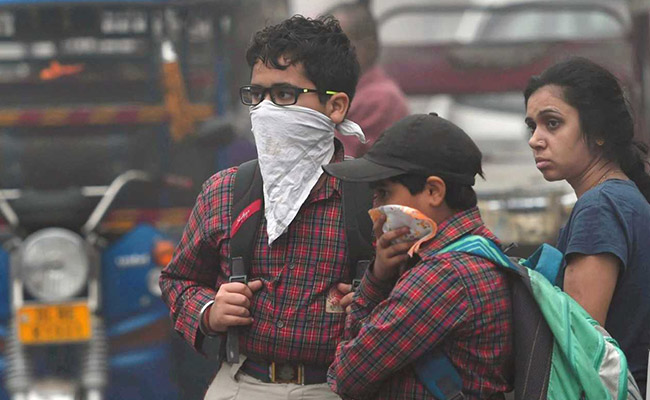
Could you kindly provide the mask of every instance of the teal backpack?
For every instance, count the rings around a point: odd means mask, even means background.
[[[450,252],[462,252],[485,258],[507,270],[511,275],[515,366],[515,399],[560,400],[641,400],[642,397],[634,379],[628,371],[626,358],[616,341],[579,305],[569,296],[553,285],[562,261],[562,254],[556,249],[546,244],[542,246],[528,259],[517,263],[508,258],[495,243],[481,236],[469,235],[442,249],[439,253]],[[459,375],[447,357],[441,351],[425,354],[416,362],[415,369],[419,379],[438,400],[448,400],[463,399],[462,382]]]

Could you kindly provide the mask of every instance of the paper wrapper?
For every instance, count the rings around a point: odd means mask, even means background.
[[[411,257],[419,251],[421,244],[434,237],[437,231],[437,224],[418,210],[406,206],[398,205],[385,205],[369,210],[369,214],[374,223],[382,214],[386,216],[386,221],[382,228],[383,233],[403,227],[407,227],[411,230],[407,234],[395,240],[396,243],[411,241],[416,240],[416,243],[409,249],[408,254]]]

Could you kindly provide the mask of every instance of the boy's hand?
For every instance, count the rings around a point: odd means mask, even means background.
[[[227,283],[221,285],[215,297],[215,301],[208,311],[207,324],[212,331],[219,332],[225,332],[229,326],[248,325],[253,322],[249,309],[253,297],[253,293],[259,290],[264,286],[262,280],[254,280],[245,284],[237,282]]]
[[[345,283],[338,283],[336,288],[343,296],[341,299],[335,300],[335,304],[340,305],[349,315],[350,309],[349,307],[353,300],[354,292],[352,292],[352,285]]]
[[[373,223],[373,228],[377,242],[375,262],[372,271],[373,275],[377,278],[385,281],[392,280],[399,272],[400,268],[409,258],[407,253],[416,241],[411,241],[394,244],[390,244],[396,239],[403,236],[409,232],[409,227],[404,227],[383,233],[382,227],[386,220],[386,216],[382,215]]]

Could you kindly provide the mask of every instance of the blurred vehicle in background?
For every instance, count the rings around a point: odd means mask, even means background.
[[[526,256],[542,242],[555,243],[557,232],[568,216],[575,201],[573,190],[564,182],[546,182],[535,166],[527,143],[529,134],[524,123],[525,110],[522,92],[529,78],[565,57],[579,55],[587,57],[608,67],[619,77],[630,92],[632,104],[640,107],[639,83],[635,78],[631,15],[625,1],[578,0],[533,0],[415,1],[395,2],[376,0],[373,5],[381,20],[380,34],[383,45],[382,64],[408,95],[412,112],[436,112],[465,129],[483,151],[486,181],[478,180],[476,187],[481,211],[487,225],[506,243],[515,242],[521,247],[514,252]]]
[[[85,2],[1,0],[0,9],[0,267],[0,399],[183,399],[177,380],[183,366],[203,361],[187,345],[187,361],[182,350],[172,353],[172,331],[167,308],[161,300],[158,284],[160,269],[169,261],[201,184],[209,175],[235,161],[238,152],[225,150],[233,129],[222,117],[228,101],[228,42],[232,24],[228,2],[191,2],[175,3],[163,0]]]

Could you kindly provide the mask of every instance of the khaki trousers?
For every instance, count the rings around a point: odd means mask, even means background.
[[[331,391],[327,383],[306,385],[271,383],[265,383],[244,373],[239,370],[246,357],[240,354],[240,364],[231,364],[224,362],[222,366],[207,390],[204,400],[246,400],[250,399],[277,400],[340,400],[340,397]]]

